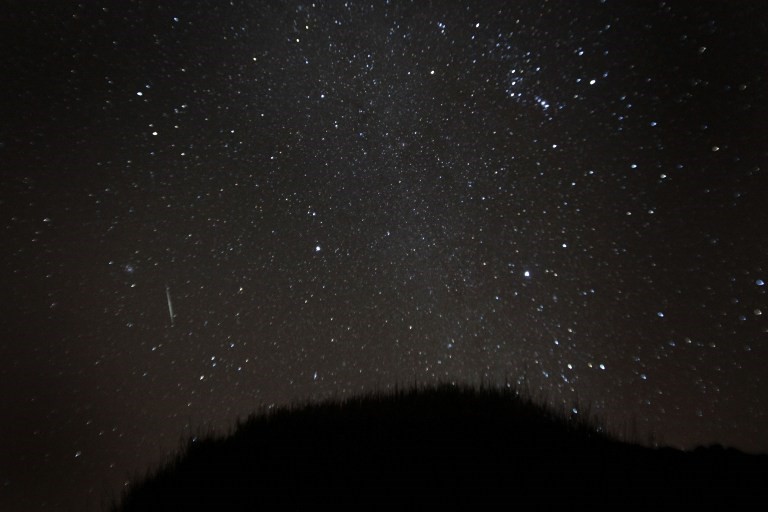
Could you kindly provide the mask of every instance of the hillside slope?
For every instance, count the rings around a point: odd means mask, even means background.
[[[190,441],[185,452],[125,495],[119,510],[198,510],[353,509],[357,510],[426,508],[430,510],[479,510],[584,509],[760,509],[768,495],[768,458],[716,447],[687,452],[670,449],[653,449],[620,442],[596,430],[593,424],[559,415],[508,390],[442,387],[369,395],[340,402],[314,404],[253,416],[227,437]]]

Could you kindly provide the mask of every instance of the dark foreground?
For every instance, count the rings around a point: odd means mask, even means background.
[[[617,441],[596,431],[593,422],[569,419],[508,391],[445,386],[308,406],[256,416],[241,424],[231,436],[190,442],[185,452],[124,496],[120,510],[372,510],[376,509],[473,510],[609,509],[614,510],[764,510],[768,496],[768,455],[751,455],[716,447],[687,452],[670,449],[652,449]]]

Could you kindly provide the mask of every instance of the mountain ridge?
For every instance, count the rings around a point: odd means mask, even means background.
[[[558,412],[508,387],[439,385],[404,389],[263,411],[239,423],[229,435],[193,438],[176,458],[127,491],[112,510],[307,510],[437,508],[445,510],[582,509],[688,509],[705,510],[757,508],[768,496],[768,455],[747,455],[737,450],[715,446],[688,451],[669,448],[652,448],[625,442],[607,433],[597,419],[582,411]]]

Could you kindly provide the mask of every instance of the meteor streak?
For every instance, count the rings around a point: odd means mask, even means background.
[[[172,328],[174,325],[174,316],[169,287],[166,283],[165,289],[166,287],[166,293],[168,308],[171,324]]]

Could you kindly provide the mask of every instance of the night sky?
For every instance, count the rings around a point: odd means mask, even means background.
[[[407,383],[514,381],[561,408],[577,399],[622,434],[684,448],[717,442],[749,451],[768,451],[768,127],[768,4],[757,1],[361,2],[89,1],[5,1],[0,9],[0,258],[2,274],[0,346],[0,506],[3,510],[92,509],[179,446],[180,439],[211,428],[226,429],[262,405],[335,397]]]

